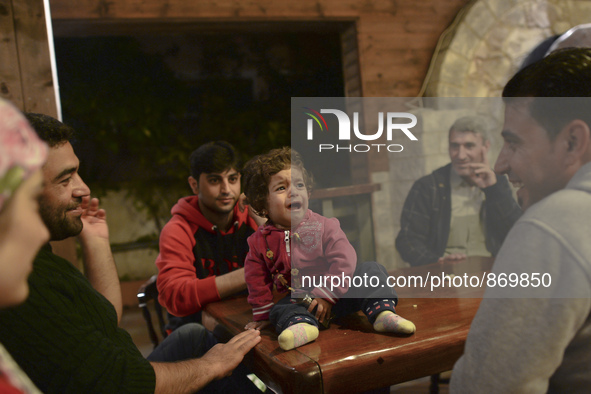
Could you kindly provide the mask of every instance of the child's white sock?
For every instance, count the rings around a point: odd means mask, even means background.
[[[278,340],[280,347],[284,350],[290,350],[313,341],[318,337],[319,331],[316,326],[306,323],[300,323],[289,326],[279,335]]]
[[[374,329],[379,332],[389,332],[407,334],[413,334],[416,330],[414,323],[401,317],[398,315],[390,311],[382,311],[377,317],[373,325]]]

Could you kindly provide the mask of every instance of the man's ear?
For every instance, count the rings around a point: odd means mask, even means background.
[[[190,185],[191,189],[196,196],[197,194],[198,196],[199,192],[198,182],[194,177],[190,176],[188,178],[189,187]]]
[[[589,145],[591,141],[591,131],[588,125],[583,121],[579,119],[575,119],[567,124],[562,131],[559,138],[563,138],[562,142],[566,148],[566,164],[570,166],[580,161],[585,156],[589,154]]]

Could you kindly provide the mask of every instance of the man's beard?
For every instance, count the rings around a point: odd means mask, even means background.
[[[80,217],[68,217],[67,214],[68,210],[75,208],[79,205],[79,203],[71,204],[59,211],[57,211],[52,207],[45,206],[41,201],[40,206],[40,214],[51,235],[50,240],[53,241],[57,241],[78,235],[82,231],[83,225]]]

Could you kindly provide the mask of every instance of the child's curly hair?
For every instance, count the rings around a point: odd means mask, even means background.
[[[306,170],[300,155],[289,147],[274,149],[265,154],[258,155],[247,162],[244,167],[242,176],[244,192],[251,207],[257,214],[264,217],[268,217],[267,206],[267,200],[269,192],[269,185],[271,177],[283,170],[295,167],[301,170],[303,178],[308,194],[311,194],[313,180],[311,175]]]

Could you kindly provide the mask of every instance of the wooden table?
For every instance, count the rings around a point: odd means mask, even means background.
[[[332,323],[330,329],[322,331],[316,341],[290,351],[284,351],[278,347],[276,332],[270,329],[262,330],[262,340],[249,355],[246,360],[256,375],[272,388],[287,393],[315,393],[358,392],[376,389],[449,370],[462,354],[465,340],[472,320],[478,308],[484,288],[446,288],[434,293],[429,288],[413,289],[396,287],[400,302],[396,312],[415,323],[418,332],[411,336],[377,333],[361,312]],[[207,318],[212,319],[221,328],[235,336],[252,318],[251,309],[244,296],[208,305],[206,309]],[[398,275],[424,277],[445,274],[461,276],[464,272],[480,276],[492,266],[492,259],[473,257],[453,265],[435,265],[407,268],[390,272],[391,275]]]

